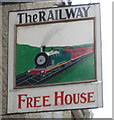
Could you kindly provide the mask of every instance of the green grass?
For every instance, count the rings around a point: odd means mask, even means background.
[[[40,50],[40,49],[36,47],[32,47],[27,45],[18,45],[17,43],[16,48],[16,75],[18,75],[25,72],[29,70],[35,66],[34,59],[36,55],[37,55]]]
[[[45,84],[59,83],[68,82],[72,82],[86,80],[91,80],[95,79],[95,69],[94,58],[94,54],[92,54],[92,55],[77,63],[72,66],[64,71],[56,75],[48,80],[42,83]]]
[[[95,69],[94,54],[92,54],[92,55],[77,63],[72,66],[64,71],[56,75],[48,80],[42,83],[45,84],[49,84],[58,83],[69,82],[85,80],[90,80],[95,79]],[[27,45],[21,45],[17,44],[16,49],[16,75],[22,74],[23,73],[31,69],[35,66],[34,59],[36,55],[40,52],[40,48],[36,47],[34,47]],[[50,47],[48,47],[47,46],[46,51],[48,51],[52,48]],[[87,45],[81,45],[84,46],[89,46]],[[81,46],[76,46],[79,47]],[[55,47],[58,48],[60,47]],[[65,48],[64,46],[63,48]]]

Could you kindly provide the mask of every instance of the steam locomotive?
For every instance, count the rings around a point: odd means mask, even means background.
[[[35,64],[35,67],[27,72],[31,74],[41,75],[45,77],[45,76],[57,71],[59,71],[64,68],[69,66],[73,63],[79,59],[80,59],[85,56],[93,52],[94,51],[94,47],[92,46],[79,47],[75,47],[59,48],[53,48],[48,52],[47,53],[46,48],[45,46],[41,46],[41,52],[36,55],[34,60]]]

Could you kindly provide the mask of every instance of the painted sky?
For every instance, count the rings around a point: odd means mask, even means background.
[[[94,38],[93,24],[93,20],[86,20],[82,21],[69,22],[61,23],[47,24],[37,25],[21,27],[18,27],[17,30],[17,43],[22,44],[28,44],[28,45],[40,47],[41,45],[52,46],[68,46],[84,44],[92,43],[94,42],[93,38]]]

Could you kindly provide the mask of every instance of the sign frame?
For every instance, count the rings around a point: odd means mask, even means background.
[[[52,21],[48,22],[34,23],[21,24],[17,24],[13,21],[9,20],[10,21],[8,22],[12,24],[9,24],[9,47],[8,60],[8,114],[13,113],[21,113],[38,112],[55,111],[62,110],[66,110],[81,109],[102,107],[103,106],[102,97],[102,81],[101,60],[101,50],[100,46],[101,46],[100,40],[101,40],[100,31],[100,26],[97,24],[101,24],[99,23],[96,24],[96,20],[100,21],[99,15],[98,12],[96,16],[92,17],[84,18],[79,18],[66,20]],[[11,78],[15,78],[15,73],[16,57],[16,53],[15,51],[16,47],[15,47],[12,49],[11,47],[12,43],[11,41],[11,37],[10,35],[12,30],[13,30],[14,38],[13,43],[14,47],[16,42],[17,36],[17,28],[19,26],[25,26],[43,24],[47,24],[63,22],[76,21],[85,20],[89,20],[87,19],[93,20],[94,25],[94,35],[95,51],[95,56],[96,76],[97,80],[85,81],[73,83],[64,83],[48,85],[43,85],[37,86],[39,85],[32,87],[29,86],[25,87],[16,87],[15,83],[15,79],[13,79],[13,84],[12,86],[10,82]],[[79,106],[76,108],[72,107],[66,108],[66,106],[63,108],[59,105],[60,108],[58,109],[57,110],[58,105],[57,107],[45,110],[39,110],[34,109],[26,110],[26,109],[21,111],[21,110],[16,109],[16,111],[14,105],[10,110],[11,105],[9,104],[11,100],[12,102],[11,96],[18,96],[18,94],[28,93],[27,92],[27,90],[31,89],[33,94],[34,89],[35,90],[37,90],[37,87],[41,87],[38,89],[42,89],[43,87],[47,88],[49,87],[51,88],[56,85],[58,90],[54,91],[57,92],[61,87],[61,85],[64,85],[65,88],[64,89],[66,90],[67,85],[70,90],[71,86],[77,86],[78,89],[78,86],[94,86],[90,89],[94,89],[96,93],[94,97],[97,97],[94,99],[98,100],[97,103],[92,106],[90,105],[89,107],[88,104],[85,108],[83,105],[80,107]],[[29,11],[40,10],[44,9],[44,10],[48,9],[52,9],[50,8],[41,8],[43,9],[39,9],[25,10],[23,11]],[[14,16],[13,16],[15,19],[15,14],[17,14],[17,12],[22,12],[20,11],[12,11],[14,12],[9,12],[9,17],[10,15],[10,13],[14,13]],[[96,5],[100,6],[99,5],[98,3],[94,4],[89,4],[85,5],[86,6],[91,6]],[[48,92],[47,98],[43,101],[48,101],[49,96],[51,96]],[[98,28],[99,30],[97,37],[96,36],[96,28]],[[84,5],[77,5],[75,6],[69,6],[72,7],[77,7],[84,6]],[[14,64],[12,61],[13,65],[9,63],[12,59],[13,57]],[[14,26],[14,29],[11,28],[11,26]],[[88,91],[90,91],[92,91],[88,88],[87,87]],[[59,8],[51,8],[53,9],[57,9]],[[99,42],[98,44],[98,38],[99,40],[100,38]],[[11,74],[12,70],[14,72]],[[12,54],[11,50],[12,51],[14,52]],[[50,104],[47,104],[48,108],[49,107],[48,105]],[[98,77],[98,73],[99,71],[99,75]],[[100,95],[101,97],[97,96]],[[64,9],[63,6],[62,9]],[[75,92],[71,93],[72,94]],[[89,92],[87,93],[90,94]],[[97,15],[97,19],[96,18]],[[99,50],[100,52],[98,52]],[[99,55],[97,54],[99,53]],[[62,91],[64,91],[63,89]],[[99,95],[98,93],[99,91]],[[11,20],[11,17],[10,18]],[[67,96],[67,93],[66,94]]]
[[[16,47],[17,33],[17,27],[23,27],[30,26],[34,25],[32,26],[37,25],[42,25],[43,23],[43,25],[47,24],[51,24],[56,23],[57,24],[58,23],[71,22],[75,21],[73,22],[79,21],[77,22],[82,21],[90,20],[93,21],[93,32],[94,44],[96,44],[95,35],[95,17],[91,17],[93,18],[84,18],[78,19],[68,20],[56,21],[52,22],[54,21],[49,22],[37,23],[26,24],[18,25],[20,24],[15,25],[15,51],[16,51]],[[14,88],[18,88],[16,89],[21,88],[32,88],[37,87],[50,86],[65,85],[70,84],[81,83],[96,82],[97,82],[97,81],[96,77],[97,79],[96,72],[96,66],[95,69],[95,76],[96,76],[94,80],[84,80],[72,82],[68,82],[60,83],[50,84],[36,85],[30,86],[32,85],[26,86],[18,86],[20,87],[16,86],[16,75],[14,78]],[[95,57],[94,56],[95,62],[95,67],[96,65],[96,53],[94,53]],[[14,65],[14,71],[16,71],[16,65]],[[16,61],[16,52],[15,53],[15,59],[14,57],[15,60],[13,61]]]

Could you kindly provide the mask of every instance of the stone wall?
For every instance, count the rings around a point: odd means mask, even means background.
[[[2,6],[0,4],[0,117],[1,119],[2,107]]]

